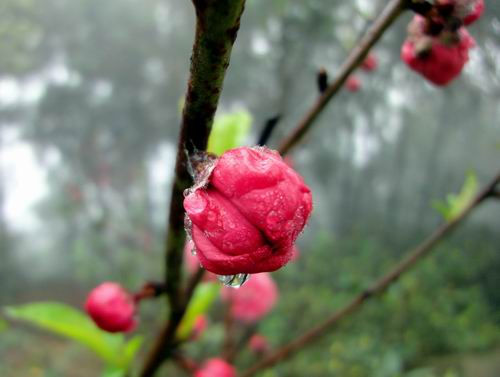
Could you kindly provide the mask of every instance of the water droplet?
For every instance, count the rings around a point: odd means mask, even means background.
[[[241,273],[242,274],[230,275],[219,275],[217,276],[218,278],[224,285],[225,286],[233,288],[240,288],[245,282],[249,280],[250,276],[249,274]]]

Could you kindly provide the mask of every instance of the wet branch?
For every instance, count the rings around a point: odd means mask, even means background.
[[[330,331],[343,319],[360,309],[367,300],[382,293],[404,273],[408,271],[432,250],[434,246],[444,239],[448,235],[471,214],[471,212],[488,198],[494,198],[498,191],[496,188],[500,183],[500,171],[459,214],[452,220],[438,227],[433,234],[418,246],[412,250],[391,270],[388,273],[377,280],[367,289],[356,296],[346,305],[334,313],[324,321],[289,343],[283,346],[251,367],[240,375],[240,377],[249,377],[286,359],[293,357],[295,353],[318,340]]]
[[[165,255],[166,255],[166,267],[165,284],[170,310],[168,321],[161,332],[146,361],[144,368],[141,373],[141,377],[152,377],[165,358],[170,357],[175,348],[175,333],[187,307],[187,302],[182,286],[182,261],[185,236],[184,224],[183,191],[193,183],[187,169],[187,156],[196,151],[202,151],[206,149],[208,138],[219,99],[226,70],[229,64],[231,51],[239,28],[240,18],[244,8],[244,0],[193,0],[196,12],[196,30],[191,59],[190,75],[181,124],[176,160],[175,173],[170,202]]]
[[[408,7],[412,0],[390,0],[379,16],[351,52],[340,68],[337,74],[332,80],[330,85],[323,90],[321,95],[292,132],[287,139],[284,140],[278,149],[281,155],[288,153],[295,145],[299,143],[304,135],[311,127],[313,123],[323,110],[327,104],[340,90],[349,76],[358,66],[362,62],[369,51],[380,38],[383,34],[395,21],[404,9]]]

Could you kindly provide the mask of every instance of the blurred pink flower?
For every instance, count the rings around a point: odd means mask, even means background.
[[[248,282],[238,289],[224,287],[222,291],[222,299],[230,302],[232,314],[236,319],[247,323],[251,323],[259,320],[267,314],[274,306],[278,298],[278,289],[275,283],[269,273],[262,273],[252,275]]]
[[[233,366],[232,366],[222,359],[220,358],[213,358],[208,360],[203,364],[201,368],[194,373],[194,377],[236,377],[236,372]]]

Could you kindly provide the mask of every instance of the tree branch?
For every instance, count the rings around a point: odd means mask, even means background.
[[[387,5],[379,16],[351,52],[328,87],[323,91],[321,95],[292,132],[288,138],[284,140],[278,149],[280,154],[284,155],[299,142],[328,103],[339,91],[349,76],[358,66],[362,62],[369,51],[380,38],[389,26],[391,26],[402,12],[407,6],[409,0],[391,0]]]
[[[239,28],[240,18],[244,8],[244,0],[193,0],[196,12],[196,31],[191,60],[190,75],[182,118],[175,168],[175,176],[172,189],[166,243],[166,270],[165,281],[170,310],[169,321],[162,331],[147,360],[141,375],[143,377],[152,377],[164,359],[169,356],[175,343],[176,330],[184,314],[187,305],[181,285],[182,277],[182,252],[185,240],[183,200],[183,193],[191,184],[191,178],[187,170],[188,158],[193,152],[205,150],[221,91],[226,70],[229,64],[231,51]]]
[[[346,305],[334,313],[323,322],[308,331],[294,340],[280,348],[256,364],[240,375],[240,377],[249,377],[264,369],[271,367],[279,362],[292,357],[293,355],[306,346],[316,341],[326,334],[343,319],[361,308],[364,303],[369,299],[382,293],[404,273],[409,270],[432,250],[434,246],[451,233],[459,224],[463,222],[472,211],[488,198],[493,197],[496,186],[500,184],[500,171],[459,214],[452,220],[442,225],[428,238],[422,243],[410,252],[391,270],[388,273],[377,280],[367,289],[356,296]]]

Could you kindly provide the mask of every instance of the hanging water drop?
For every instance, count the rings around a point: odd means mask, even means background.
[[[217,275],[218,279],[224,284],[222,285],[233,288],[240,288],[245,282],[249,280],[250,276],[249,274],[241,273],[242,274],[230,275]]]

